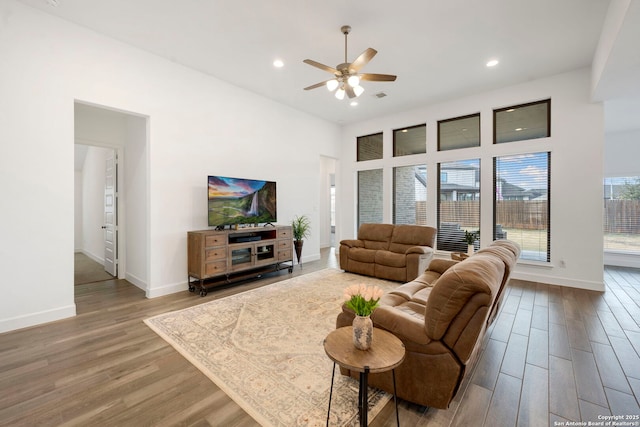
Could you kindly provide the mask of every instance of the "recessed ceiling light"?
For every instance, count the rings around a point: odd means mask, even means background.
[[[354,107],[358,105],[358,102],[357,101],[353,101],[349,104]]]
[[[400,132],[405,133],[409,132],[408,131],[407,129],[404,129]]]
[[[524,128],[516,128],[515,131],[520,131],[524,130]]]
[[[273,63],[273,66],[277,68],[282,68],[284,66],[284,62],[281,60],[279,59],[275,59]]]
[[[489,60],[486,64],[487,67],[493,67],[497,65],[498,65],[499,61],[496,59],[491,59],[493,60]]]
[[[516,110],[512,108],[507,110],[505,111],[507,112],[512,112]]]

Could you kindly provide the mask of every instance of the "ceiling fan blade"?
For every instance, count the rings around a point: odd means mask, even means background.
[[[377,74],[366,73],[362,74],[359,74],[361,80],[368,81],[382,81],[380,82],[395,81],[397,77],[398,76],[386,74]]]
[[[326,86],[327,80],[304,88],[304,90],[311,90],[319,87]],[[333,80],[332,78],[331,80]]]
[[[350,99],[356,97],[356,95],[353,89],[349,84],[345,85],[345,91],[347,95]]]
[[[305,59],[303,62],[307,64],[328,72],[332,73],[333,74],[339,74],[338,70],[334,68],[309,59]]]
[[[364,66],[377,54],[376,50],[372,48],[368,48],[354,60],[349,67],[350,72],[356,72]]]

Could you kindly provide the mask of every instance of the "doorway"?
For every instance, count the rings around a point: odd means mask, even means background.
[[[74,138],[76,154],[75,178],[76,182],[75,205],[75,253],[85,254],[119,279],[123,279],[146,291],[148,272],[148,199],[147,195],[148,169],[148,117],[107,107],[76,101],[74,105]]]
[[[337,159],[325,156],[320,156],[321,173],[320,192],[320,238],[321,248],[329,247],[334,248],[336,243],[335,241],[336,207],[336,193],[335,176]]]

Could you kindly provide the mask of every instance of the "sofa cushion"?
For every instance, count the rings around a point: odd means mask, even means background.
[[[363,240],[365,248],[377,250],[388,250],[390,239],[394,229],[394,225],[390,224],[363,224],[359,226],[358,235],[358,240]]]
[[[379,265],[401,268],[406,266],[406,255],[382,250],[378,250],[375,254],[375,263]]]
[[[403,339],[419,344],[427,344],[431,341],[424,331],[424,306],[416,303],[408,302],[395,307],[383,306],[376,308],[371,317],[375,325],[384,329]]]
[[[362,262],[374,263],[376,255],[376,250],[361,248],[350,248],[349,255],[350,259],[355,261]]]
[[[460,314],[467,303],[471,303],[476,308],[483,306],[489,307],[496,296],[502,281],[505,270],[504,262],[490,254],[477,253],[463,262],[458,263],[447,269],[435,283],[427,302],[425,319],[426,331],[430,338],[434,340],[442,339],[454,319]],[[467,310],[464,315],[472,315]]]
[[[436,234],[436,229],[432,227],[412,225],[396,225],[393,230],[390,241],[389,250],[396,253],[404,254],[409,248],[417,246],[429,246],[433,248]]]

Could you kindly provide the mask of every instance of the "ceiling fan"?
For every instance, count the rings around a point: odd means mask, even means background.
[[[376,49],[368,48],[362,53],[351,63],[347,62],[347,36],[351,30],[350,26],[346,25],[341,27],[341,31],[345,37],[345,56],[344,63],[339,64],[334,68],[306,58],[303,62],[310,65],[333,74],[334,78],[307,87],[303,90],[310,90],[326,85],[329,91],[335,91],[335,97],[341,100],[345,98],[345,94],[350,98],[358,97],[365,91],[360,84],[361,81],[378,81],[382,82],[395,81],[397,77],[395,75],[383,74],[359,73],[359,70],[367,64],[377,53]]]

